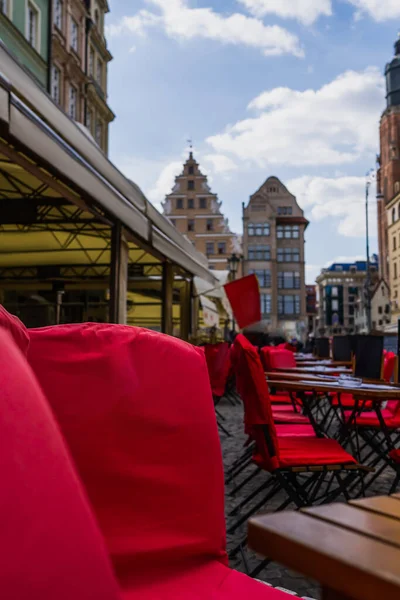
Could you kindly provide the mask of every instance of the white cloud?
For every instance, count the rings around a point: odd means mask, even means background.
[[[174,185],[175,179],[182,171],[183,167],[183,161],[174,161],[167,164],[162,170],[154,185],[147,190],[147,197],[157,208],[161,209],[161,202],[165,201],[165,196],[171,192]]]
[[[321,16],[332,16],[332,5],[331,0],[237,0],[252,14],[258,17],[263,17],[267,15],[272,14],[285,19],[288,18],[296,19],[306,25],[311,25]]]
[[[378,146],[378,119],[384,105],[384,81],[378,69],[371,67],[362,72],[347,71],[326,85],[317,90],[309,89],[302,92],[288,88],[276,88],[264,92],[251,101],[248,108],[257,112],[255,117],[245,119],[227,127],[224,132],[210,137],[207,141],[215,153],[233,157],[242,161],[248,161],[262,168],[273,165],[305,166],[332,165],[339,165],[353,162],[367,154],[375,153]]]
[[[288,182],[287,187],[297,198],[300,205],[307,210],[312,222],[335,218],[339,220],[337,229],[338,233],[347,237],[365,237],[365,177],[346,176],[335,178],[329,178],[309,176],[304,176]],[[373,200],[374,196],[373,190],[371,190],[371,201],[369,205],[369,218],[371,226],[370,231],[371,236],[377,235],[371,224],[376,223],[376,204]]]
[[[391,19],[400,17],[400,0],[346,0],[351,4],[357,8],[357,12],[355,14],[356,19],[357,19],[366,14],[373,18],[376,21],[380,22]]]
[[[226,156],[217,154],[209,154],[204,156],[204,161],[211,163],[214,173],[227,173],[232,171],[237,170],[238,166],[232,159]]]
[[[134,45],[130,47],[129,52],[131,54],[135,53],[137,49],[135,45]]]
[[[239,44],[260,49],[265,56],[288,54],[302,57],[304,53],[296,36],[285,29],[276,25],[266,26],[260,19],[249,17],[239,13],[234,13],[228,16],[216,12],[211,8],[189,8],[187,0],[147,0],[148,3],[158,8],[160,13],[156,14],[147,10],[140,10],[136,15],[123,17],[119,23],[109,26],[107,30],[108,35],[117,35],[124,32],[128,32],[143,36],[150,27],[161,26],[170,38],[178,40],[188,40],[196,38],[210,39],[227,44]]]

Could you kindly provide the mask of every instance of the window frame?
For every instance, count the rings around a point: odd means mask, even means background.
[[[199,209],[203,210],[206,209],[207,209],[207,198],[203,197],[200,197],[199,200]]]
[[[70,47],[74,52],[78,54],[79,52],[79,25],[73,16],[71,14],[70,19]],[[74,33],[76,27],[76,37],[75,39]],[[75,45],[75,41],[76,43],[76,48]]]
[[[195,202],[194,198],[188,198],[187,201],[187,205],[189,210],[191,210],[195,208]]]
[[[51,66],[51,96],[53,100],[57,105],[61,105],[61,86],[62,74],[61,70],[57,65],[53,63]],[[56,78],[54,76],[56,72],[57,74],[58,80],[57,95],[54,93],[55,87]]]
[[[176,201],[176,209],[178,210],[182,210],[184,208],[183,205],[184,199],[182,198],[177,198]]]
[[[70,118],[76,121],[78,116],[78,90],[74,85],[70,83],[69,85],[68,106],[68,114]],[[74,109],[75,115],[72,114],[71,109],[72,103],[71,101],[74,96],[75,100],[75,105]],[[75,95],[72,93],[75,92]]]
[[[41,11],[38,5],[32,0],[26,0],[25,11],[25,36],[30,46],[34,49],[40,54],[41,46]],[[34,13],[36,18],[35,35],[34,43],[31,42],[30,35],[30,17],[29,19],[30,9]]]
[[[221,242],[217,242],[217,254],[220,255],[224,255],[227,253],[226,246],[226,241],[219,241]],[[223,248],[223,251],[220,249]]]
[[[188,219],[187,222],[187,231],[190,232],[195,232],[195,219]]]
[[[209,232],[213,232],[214,230],[214,220],[210,218],[207,218],[206,221],[206,231]]]
[[[53,7],[54,12],[53,17],[53,23],[57,28],[58,30],[62,32],[63,30],[63,26],[64,16],[63,11],[64,7],[63,4],[63,0],[54,0]]]
[[[195,181],[193,180],[188,180],[187,185],[187,190],[190,191],[194,191],[195,189]]]
[[[206,256],[213,256],[215,253],[215,243],[213,242],[206,242]],[[213,251],[209,252],[210,248]]]

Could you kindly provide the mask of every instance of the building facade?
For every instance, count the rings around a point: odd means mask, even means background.
[[[395,324],[400,317],[400,192],[386,205],[387,239],[388,237],[388,258],[390,285],[391,322]]]
[[[85,125],[99,146],[107,153],[109,124],[113,121],[114,115],[107,103],[107,78],[108,64],[112,58],[107,46],[104,34],[104,15],[109,11],[107,0],[53,0],[52,41],[51,95],[56,103],[74,120]]]
[[[0,0],[0,39],[21,64],[29,70],[43,88],[49,89],[50,75],[49,63],[51,54],[50,44],[51,10],[51,0]]]
[[[327,268],[323,269],[316,280],[318,286],[319,304],[319,309],[317,327],[317,334],[321,336],[329,336],[339,334],[356,334],[356,313],[358,300],[364,298],[367,269],[366,261],[357,261],[353,263],[334,263]],[[377,257],[373,256],[370,265],[371,295],[379,279]]]
[[[388,203],[400,192],[400,37],[395,44],[395,55],[392,61],[386,65],[385,73],[386,79],[387,105],[380,122],[380,154],[378,158],[379,167],[378,171],[377,186],[378,232],[378,236],[380,263],[380,272],[383,279],[388,282],[390,281],[389,248],[387,212]]]
[[[271,332],[279,331],[287,337],[305,337],[307,329],[304,248],[304,235],[308,222],[294,197],[277,177],[270,177],[250,198],[248,205],[243,204],[243,259],[244,275],[255,273],[260,285],[262,317]]]
[[[371,320],[372,330],[382,332],[391,322],[390,293],[388,284],[381,278],[376,284],[371,294]],[[368,322],[365,298],[363,296],[359,296],[356,303],[355,314],[355,332],[362,334],[368,333]]]
[[[308,335],[314,335],[316,328],[317,306],[317,287],[314,285],[306,285],[306,303],[307,325],[307,331]]]
[[[189,157],[184,165],[182,173],[175,179],[175,184],[171,193],[167,195],[163,205],[164,215],[168,217],[177,230],[188,237],[197,250],[207,256],[210,270],[228,270],[228,258],[234,253],[241,255],[240,237],[230,231],[228,222],[221,211],[221,203],[216,194],[212,193],[206,177],[201,171],[191,151]]]

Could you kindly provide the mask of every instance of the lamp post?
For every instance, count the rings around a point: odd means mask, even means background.
[[[368,211],[369,193],[370,187],[376,177],[375,169],[371,169],[367,174],[366,179],[365,207],[366,217],[366,269],[365,292],[366,307],[367,327],[367,332],[370,333],[372,328],[371,301],[371,282],[370,265],[369,242],[369,224]]]
[[[230,281],[235,281],[240,261],[240,258],[235,254],[237,253],[233,253],[228,259],[229,277]],[[232,317],[232,330],[235,331],[235,320],[233,314]]]

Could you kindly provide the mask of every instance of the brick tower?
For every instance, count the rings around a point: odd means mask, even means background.
[[[381,275],[385,281],[389,282],[388,256],[388,243],[386,206],[400,190],[400,37],[395,44],[395,55],[392,61],[385,66],[387,97],[387,106],[381,118],[380,127],[380,154],[378,158],[379,166],[377,184],[378,235],[380,265]]]

